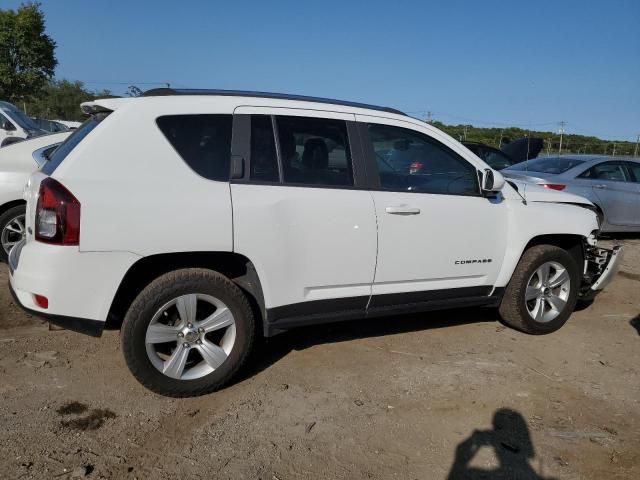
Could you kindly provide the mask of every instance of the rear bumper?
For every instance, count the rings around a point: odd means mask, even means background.
[[[36,316],[65,329],[74,331],[96,337],[100,337],[104,329],[105,322],[81,318],[70,317],[61,315],[49,314],[42,311],[33,310],[23,305],[15,292],[13,286],[9,282],[9,289],[15,303],[26,312],[32,315]]]
[[[19,305],[31,314],[68,329],[96,336],[100,335],[103,329],[116,292],[127,271],[141,257],[127,252],[80,252],[77,247],[51,245],[33,241],[23,242],[16,245],[11,251],[9,257],[9,282],[11,292]],[[47,308],[42,308],[35,300],[34,294],[46,297],[48,304]]]

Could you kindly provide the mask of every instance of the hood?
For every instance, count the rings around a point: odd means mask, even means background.
[[[594,204],[587,199],[578,195],[546,188],[519,179],[509,178],[509,182],[515,186],[519,194],[528,202],[557,203],[562,203],[582,205],[594,208]]]
[[[524,138],[520,138],[502,146],[501,150],[505,153],[517,163],[531,159],[536,158],[544,146],[544,141],[542,138],[526,137]]]

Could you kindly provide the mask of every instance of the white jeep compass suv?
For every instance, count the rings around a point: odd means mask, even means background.
[[[257,335],[269,336],[303,325],[461,306],[496,306],[506,324],[533,334],[549,333],[563,326],[579,298],[591,296],[610,280],[620,261],[619,251],[596,248],[597,217],[592,204],[579,197],[528,185],[525,196],[458,142],[427,124],[391,109],[317,98],[246,92],[158,89],[137,98],[96,100],[82,105],[90,117],[30,179],[27,188],[26,238],[10,251],[10,286],[18,302],[26,309],[64,327],[98,336],[106,326],[120,328],[125,361],[133,374],[145,387],[168,396],[188,396],[211,392],[228,382],[247,360]]]

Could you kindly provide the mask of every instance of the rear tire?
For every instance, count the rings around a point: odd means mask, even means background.
[[[126,363],[132,373],[141,384],[158,394],[174,397],[188,397],[206,394],[221,388],[233,378],[247,361],[254,344],[255,334],[254,319],[250,305],[243,293],[234,283],[221,274],[207,269],[189,268],[164,274],[145,287],[132,303],[124,319],[121,331],[121,342]]]
[[[531,334],[546,334],[556,331],[564,325],[575,308],[580,282],[579,268],[571,254],[564,249],[551,245],[538,245],[528,249],[521,258],[505,291],[499,310],[504,323],[515,329]]]

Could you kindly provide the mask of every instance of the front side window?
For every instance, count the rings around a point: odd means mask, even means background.
[[[622,163],[623,162],[606,162],[594,166],[588,169],[578,177],[583,178],[597,180],[613,181],[626,182],[630,181]]]
[[[194,115],[172,115],[159,117],[156,122],[160,130],[187,165],[204,178],[221,181],[228,181],[230,172],[232,116],[225,114],[198,114]]]
[[[266,115],[253,115],[251,118],[251,136],[250,179],[254,181],[275,182],[279,182],[279,174],[274,134],[271,117]]]
[[[312,185],[339,186],[348,186],[353,185],[352,163],[348,140],[346,122],[341,120],[286,116],[278,116],[276,119],[279,145],[283,171],[284,183]]]
[[[479,195],[479,188],[476,169],[464,159],[434,139],[415,131],[398,127],[374,124],[370,124],[368,129],[378,167],[381,188],[386,190],[403,191],[413,191],[425,193],[463,195]]]

